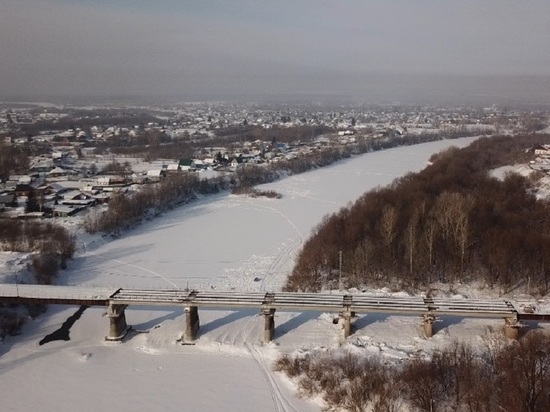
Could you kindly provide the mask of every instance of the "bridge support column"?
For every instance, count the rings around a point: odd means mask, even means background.
[[[343,322],[343,326],[344,338],[345,339],[349,337],[351,333],[351,320],[355,313],[347,311],[342,313]]]
[[[196,339],[200,325],[198,311],[198,306],[185,306],[186,320],[186,326],[185,333],[183,339],[184,342],[192,342]]]
[[[110,328],[108,336],[107,335],[105,339],[108,341],[118,341],[122,340],[128,331],[128,327],[126,321],[125,315],[125,311],[126,305],[119,305],[111,304],[108,308],[107,314],[109,318],[110,322]]]
[[[265,322],[264,325],[264,336],[263,340],[265,344],[272,341],[274,337],[275,324],[274,319],[274,315],[276,310],[273,308],[262,308],[262,314],[264,317]]]
[[[508,339],[517,340],[519,336],[519,329],[520,325],[518,321],[517,316],[513,317],[505,318],[505,322],[504,331],[505,335]]]
[[[433,324],[436,320],[435,316],[431,314],[426,314],[428,315],[423,315],[423,326],[424,332],[426,337],[429,338],[433,337]]]

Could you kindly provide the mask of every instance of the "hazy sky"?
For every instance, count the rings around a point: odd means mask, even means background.
[[[329,94],[375,95],[392,97],[409,96],[422,91],[434,95],[481,93],[500,95],[532,94],[550,98],[550,0],[330,0],[149,0],[0,0],[0,96],[89,95],[151,95],[210,96],[294,94],[318,95]]]

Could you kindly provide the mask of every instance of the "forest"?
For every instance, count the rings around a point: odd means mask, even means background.
[[[535,157],[531,149],[537,144],[550,143],[549,135],[527,135],[514,137],[488,137],[479,139],[464,149],[452,148],[431,157],[430,165],[419,173],[412,173],[396,180],[390,186],[367,192],[352,204],[323,219],[304,245],[284,288],[289,291],[316,291],[338,287],[340,280],[346,288],[376,286],[386,286],[416,290],[438,282],[452,286],[458,283],[479,282],[484,286],[498,289],[503,294],[519,286],[534,294],[547,294],[550,286],[550,206],[547,199],[537,199],[533,189],[542,172],[534,172],[528,177],[507,173],[503,180],[492,177],[490,171],[504,165],[527,164]]]

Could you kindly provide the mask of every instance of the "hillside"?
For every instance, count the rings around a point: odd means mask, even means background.
[[[536,156],[527,150],[539,143],[547,143],[550,139],[548,135],[483,138],[464,149],[452,148],[432,157],[432,164],[420,172],[399,178],[389,186],[367,192],[351,205],[324,219],[304,245],[292,274],[285,287],[289,290],[317,290],[335,287],[341,278],[345,287],[363,288],[390,285],[395,288],[427,289],[435,282],[449,284],[451,289],[455,283],[475,283],[506,293],[517,287],[523,287],[530,293],[547,295],[550,285],[550,205],[547,200],[536,196],[544,174],[540,172],[524,176],[518,173],[507,173],[499,179],[491,174],[493,170],[511,164],[526,164]]]

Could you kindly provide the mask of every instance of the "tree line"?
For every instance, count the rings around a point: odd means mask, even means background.
[[[32,260],[32,267],[37,283],[42,284],[51,284],[55,279],[60,268],[64,268],[68,259],[72,257],[76,250],[76,240],[74,235],[70,234],[68,230],[61,226],[50,223],[45,223],[34,220],[30,221],[10,219],[0,219],[0,249],[5,251],[28,252],[34,253]]]
[[[525,150],[537,144],[550,142],[550,135],[480,138],[465,149],[451,148],[431,158],[432,164],[419,173],[411,173],[395,181],[389,187],[376,189],[363,195],[354,203],[323,219],[301,250],[292,273],[284,289],[294,291],[317,291],[335,286],[341,276],[346,287],[393,285],[397,287],[421,288],[435,282],[447,283],[481,281],[490,287],[498,286],[503,293],[517,286],[527,286],[531,291],[546,294],[550,287],[550,207],[548,201],[536,198],[532,179],[515,174],[509,174],[502,180],[490,176],[490,170],[505,165],[528,162],[530,154]]]
[[[533,331],[517,342],[508,344],[494,333],[486,334],[481,348],[474,348],[468,344],[456,342],[441,350],[437,350],[428,358],[419,357],[407,360],[402,364],[384,362],[380,357],[366,356],[357,350],[335,349],[290,355],[284,355],[275,363],[275,370],[284,372],[296,382],[301,395],[308,398],[322,397],[328,411],[345,411],[359,412],[370,410],[381,412],[395,412],[405,410],[428,412],[485,412],[496,411],[519,412],[544,412],[550,410],[550,399],[548,392],[550,381],[550,336],[538,331]]]
[[[63,227],[49,222],[45,223],[35,220],[0,219],[0,250],[17,252],[32,253],[31,260],[28,266],[34,277],[35,282],[39,284],[53,284],[60,269],[65,268],[67,260],[73,257],[76,250],[76,237]],[[46,309],[43,305],[25,305],[17,307],[0,304],[0,341],[8,335],[16,333],[24,323],[26,316],[35,317]]]
[[[171,174],[157,184],[144,185],[137,191],[129,195],[122,192],[114,192],[108,204],[107,210],[102,211],[96,209],[88,213],[83,220],[84,229],[89,233],[104,232],[117,232],[128,228],[140,222],[144,219],[150,218],[165,211],[193,200],[200,194],[206,195],[217,193],[221,190],[228,188],[228,184],[223,178],[217,179],[200,179],[196,174],[190,173],[183,174]]]
[[[11,173],[18,172],[27,172],[29,165],[29,160],[30,150],[27,148],[9,145],[0,139],[0,182],[3,182],[9,179]]]

